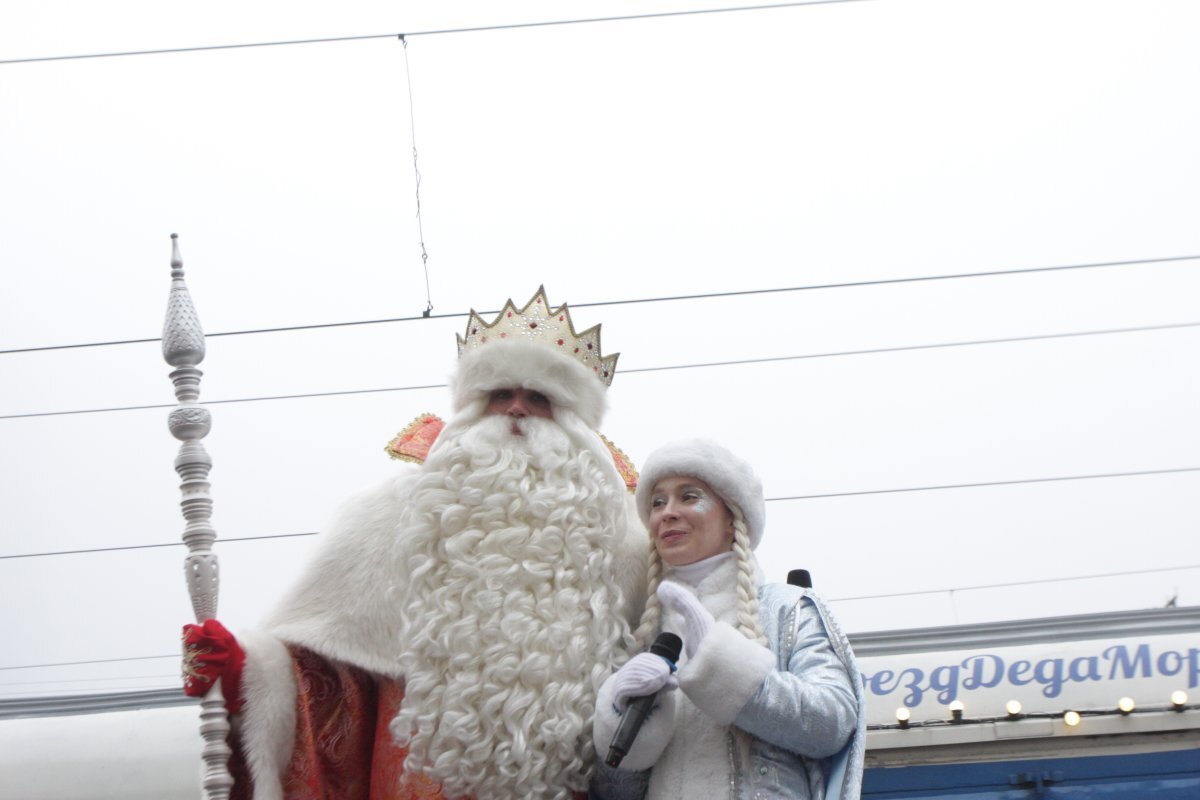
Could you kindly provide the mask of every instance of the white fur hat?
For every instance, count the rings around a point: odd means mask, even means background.
[[[653,489],[661,480],[680,475],[697,478],[708,484],[727,505],[737,505],[745,518],[751,549],[756,548],[762,539],[765,523],[765,503],[761,481],[751,466],[724,447],[710,440],[691,439],[668,443],[654,450],[647,459],[640,473],[636,493],[636,502],[639,514],[644,524],[649,525],[650,509]]]
[[[542,345],[516,340],[495,342],[465,352],[459,360],[457,369],[450,382],[454,409],[457,413],[477,399],[486,398],[493,390],[518,387],[537,391],[549,397],[554,406],[569,408],[594,430],[599,428],[606,409],[606,386],[593,372],[575,359]]]

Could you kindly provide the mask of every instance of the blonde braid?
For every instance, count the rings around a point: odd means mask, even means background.
[[[635,646],[639,651],[648,647],[659,631],[661,623],[661,604],[657,595],[657,589],[661,581],[663,569],[663,563],[653,543],[649,549],[647,576],[647,591],[645,607],[637,628],[633,635],[635,640]]]
[[[729,507],[734,519],[734,536],[733,547],[738,563],[737,588],[738,610],[738,629],[749,639],[765,646],[769,644],[759,622],[759,604],[748,532],[745,518],[740,508],[730,503]]]

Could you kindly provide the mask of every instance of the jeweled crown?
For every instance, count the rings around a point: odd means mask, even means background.
[[[601,352],[600,325],[596,325],[580,333],[576,333],[566,303],[555,309],[550,309],[543,285],[523,308],[517,309],[512,300],[508,300],[492,323],[488,324],[472,308],[464,336],[457,336],[458,354],[460,358],[468,351],[502,340],[511,339],[527,341],[554,349],[576,360],[592,371],[605,386],[611,385],[619,353],[603,356]]]

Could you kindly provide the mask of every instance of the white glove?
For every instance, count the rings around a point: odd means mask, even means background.
[[[643,771],[654,766],[669,743],[674,733],[677,692],[669,691],[678,687],[678,682],[666,660],[657,655],[647,652],[635,656],[602,684],[597,695],[592,734],[596,753],[604,758],[620,725],[629,701],[634,698],[657,693],[650,713],[620,766],[620,770]]]
[[[693,658],[701,642],[715,623],[713,615],[704,607],[696,596],[685,588],[671,581],[662,581],[657,588],[657,595],[664,609],[671,610],[680,615],[684,621],[685,629],[682,636],[688,658]]]
[[[645,651],[633,657],[606,681],[610,686],[613,704],[623,713],[630,699],[643,696],[656,694],[665,687],[669,690],[679,687],[677,678],[673,675],[671,665],[662,657]]]

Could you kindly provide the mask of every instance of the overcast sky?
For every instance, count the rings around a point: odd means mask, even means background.
[[[758,466],[771,501],[760,559],[772,581],[808,567],[850,632],[1141,608],[1200,604],[1200,420],[1200,257],[1200,199],[1199,4],[1145,0],[869,0],[808,7],[488,31],[410,35],[413,117],[398,38],[0,65],[0,557],[0,696],[177,686],[178,627],[191,618],[181,567],[182,520],[166,408],[60,413],[174,403],[157,342],[43,349],[158,337],[169,284],[170,233],[179,232],[190,289],[209,334],[420,316],[428,301],[417,226],[411,139],[415,128],[432,319],[210,338],[202,399],[227,400],[381,389],[399,390],[213,405],[213,521],[221,538],[267,537],[316,531],[346,494],[402,468],[382,454],[386,441],[420,412],[450,413],[445,388],[466,311],[525,302],[543,282],[552,303],[571,302],[578,327],[602,322],[604,351],[622,353],[603,432],[639,464],[658,443],[684,435],[714,436]],[[9,0],[0,7],[0,60],[421,31],[719,7],[711,2],[99,3]],[[290,581],[314,536],[221,543],[221,617],[234,628],[253,624]],[[693,300],[621,301],[831,285],[836,287]],[[1095,264],[1079,269],[912,281],[916,278]],[[10,667],[112,659],[111,663],[24,669]]]

